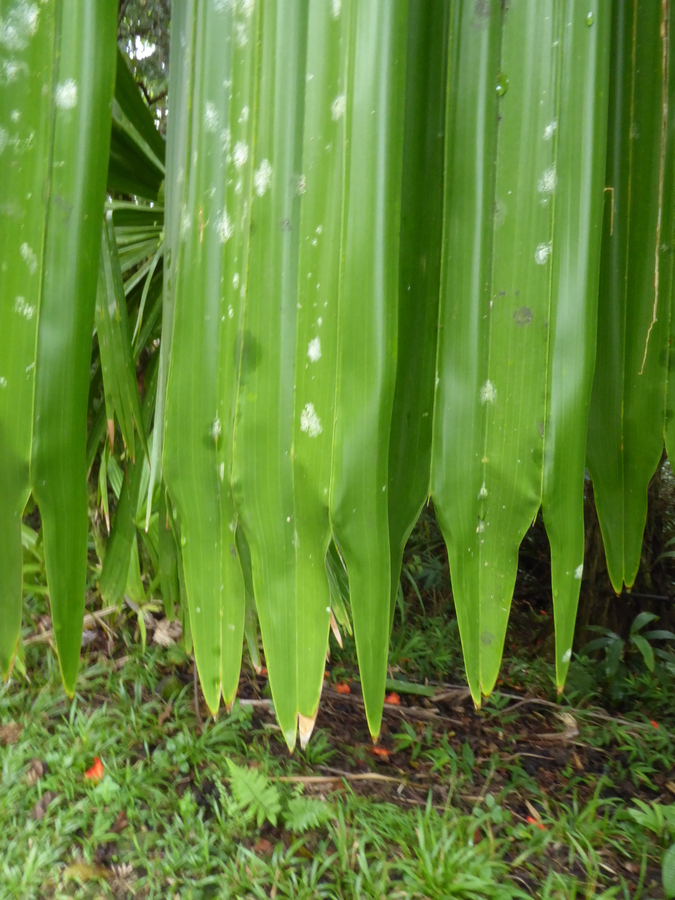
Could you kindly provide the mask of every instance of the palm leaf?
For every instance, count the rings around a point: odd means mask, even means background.
[[[0,6],[12,24],[11,61],[16,76],[0,83],[1,109],[14,110],[10,134],[3,125],[3,161],[13,177],[3,178],[0,190],[0,244],[3,260],[12,261],[0,271],[0,457],[0,494],[3,499],[0,509],[0,665],[5,676],[9,673],[17,644],[21,614],[21,515],[31,489],[40,507],[54,631],[64,685],[72,693],[78,668],[84,599],[88,521],[85,460],[87,395],[101,231],[91,225],[101,220],[107,162],[115,65],[115,2],[106,0],[93,4],[80,0],[54,0],[44,5]]]
[[[646,516],[648,484],[662,456],[664,435],[671,459],[675,449],[672,412],[669,399],[675,228],[675,174],[672,163],[675,146],[675,62],[670,51],[672,32],[672,8],[670,2],[656,3],[633,1],[614,5],[612,67],[608,126],[607,185],[611,203],[607,204],[604,222],[599,304],[597,361],[588,440],[588,462],[611,581],[616,591],[633,586],[639,567]]]
[[[446,137],[445,228],[431,486],[436,511],[448,546],[454,595],[470,688],[475,702],[491,691],[497,677],[517,568],[518,546],[542,503],[551,542],[556,617],[558,678],[561,685],[568,662],[583,560],[583,495],[585,428],[593,361],[594,311],[603,192],[605,86],[608,72],[609,20],[606,5],[551,1],[514,5],[504,12],[499,4],[455,5],[451,28]],[[579,168],[576,157],[580,140],[584,147],[585,166]]]

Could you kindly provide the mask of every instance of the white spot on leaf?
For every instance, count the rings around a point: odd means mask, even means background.
[[[551,254],[552,246],[550,242],[546,243],[542,243],[537,246],[534,257],[537,264],[544,265]]]
[[[557,120],[553,119],[546,127],[544,131],[543,137],[545,141],[551,140],[557,129]]]
[[[341,94],[336,97],[331,106],[331,115],[333,120],[337,121],[345,115],[346,107],[346,98],[344,94]]]
[[[26,48],[30,40],[37,30],[39,17],[39,9],[36,3],[29,3],[24,0],[19,0],[15,7],[8,12],[6,18],[0,17],[0,44],[10,50],[22,50]]]
[[[490,380],[488,379],[481,388],[481,402],[482,404],[495,402],[497,394],[496,389]]]
[[[219,116],[218,111],[214,103],[207,101],[205,105],[204,114],[204,126],[208,132],[216,132],[219,126]]]
[[[226,243],[232,235],[233,231],[233,227],[226,210],[223,210],[222,214],[216,219],[216,229],[220,243]]]
[[[254,5],[254,0],[214,0],[214,7],[217,12],[223,12],[229,10],[233,12],[239,12],[248,17],[251,15]]]
[[[317,362],[321,357],[321,347],[320,340],[317,336],[309,342],[308,346],[307,355],[311,362]]]
[[[570,661],[572,652],[570,647],[563,655],[562,658],[562,662],[565,664],[569,662]]]
[[[3,60],[0,65],[0,84],[9,84],[15,81],[19,76],[28,74],[29,70],[25,62],[10,59],[8,60]]]
[[[488,493],[485,482],[484,482],[481,487],[478,493],[478,499],[483,499],[487,498],[488,494]]]
[[[242,48],[247,45],[248,39],[246,25],[242,22],[235,22],[235,31],[234,40],[236,47]]]
[[[55,93],[55,101],[57,106],[62,109],[72,109],[77,105],[78,97],[78,88],[76,83],[72,78],[64,82],[57,85]]]
[[[240,141],[235,144],[233,155],[234,164],[236,168],[241,168],[248,161],[248,145],[244,142]]]
[[[269,160],[263,159],[261,162],[259,167],[254,176],[254,184],[255,190],[258,196],[262,197],[270,187],[272,175],[272,168]]]
[[[34,252],[27,243],[23,242],[20,247],[20,253],[29,270],[30,274],[34,274],[36,272],[38,265],[36,256]]]
[[[552,166],[544,171],[538,182],[538,191],[543,194],[547,194],[551,193],[555,190],[557,178],[555,166]]]
[[[301,430],[309,435],[309,437],[316,437],[321,434],[323,429],[319,418],[315,411],[313,403],[309,402],[305,406],[301,412],[300,423]]]
[[[341,12],[342,4],[342,0],[332,0],[332,15],[335,20],[340,16]]]
[[[583,563],[582,563],[575,569],[574,578],[577,580],[581,580],[583,573]]]
[[[25,318],[27,320],[31,320],[35,313],[35,308],[29,304],[27,304],[23,296],[17,296],[15,300],[14,311]]]

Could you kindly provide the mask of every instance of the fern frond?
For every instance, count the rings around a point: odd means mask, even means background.
[[[331,816],[331,806],[324,801],[302,796],[295,796],[288,801],[287,808],[284,812],[284,822],[287,829],[295,833],[301,833],[310,829],[320,828]]]
[[[230,773],[230,790],[237,807],[255,817],[259,828],[267,820],[275,827],[277,823],[277,818],[281,810],[281,802],[278,790],[260,770],[239,766],[228,759],[227,763]]]

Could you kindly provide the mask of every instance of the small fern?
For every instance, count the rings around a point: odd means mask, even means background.
[[[276,827],[280,815],[283,819],[284,827],[295,834],[321,827],[332,815],[331,807],[327,802],[302,796],[299,792],[288,799],[263,772],[258,769],[240,766],[227,758],[227,765],[230,773],[229,792],[220,784],[221,802],[230,816],[243,813],[246,818],[255,819],[259,829],[266,820]]]
[[[275,827],[281,810],[281,800],[278,790],[260,770],[252,768],[241,767],[228,759],[227,763],[230,773],[230,791],[237,809],[256,819],[258,828],[267,820]]]
[[[662,880],[666,898],[675,898],[675,845],[672,845],[666,852],[663,858],[662,867]]]
[[[283,815],[286,828],[294,833],[299,833],[318,828],[326,822],[331,816],[331,808],[327,802],[302,796],[293,796],[288,802]]]

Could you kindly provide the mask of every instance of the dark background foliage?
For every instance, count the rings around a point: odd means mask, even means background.
[[[118,25],[118,43],[129,59],[136,79],[148,103],[156,111],[160,129],[164,134],[165,128],[166,104],[168,81],[171,0],[119,0]]]

